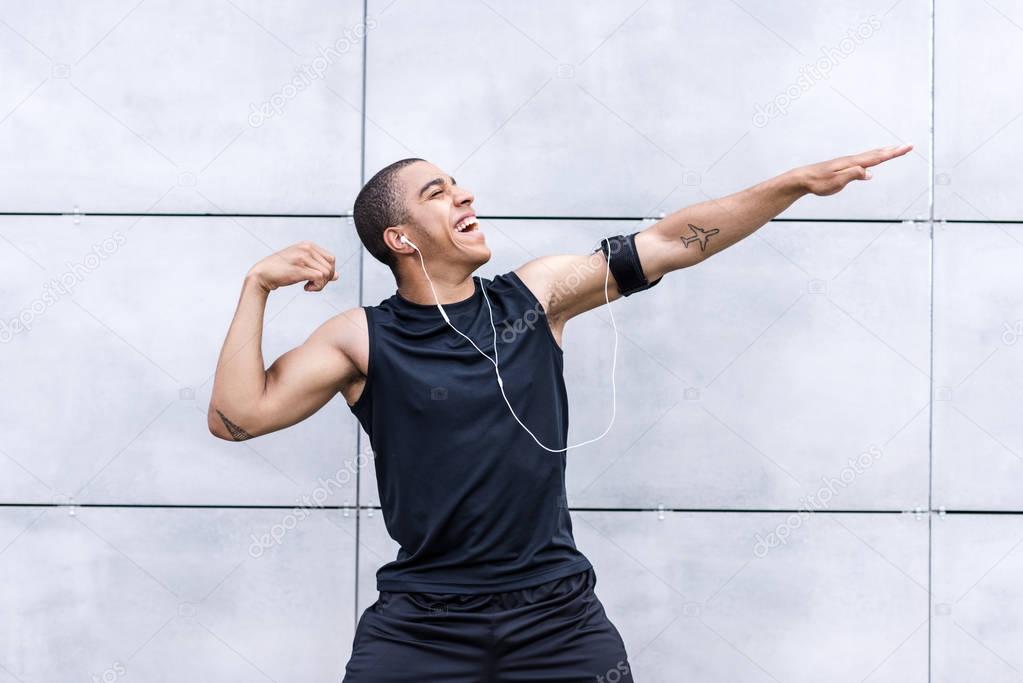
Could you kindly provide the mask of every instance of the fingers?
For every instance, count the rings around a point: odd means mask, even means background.
[[[308,256],[308,265],[323,271],[327,275],[328,281],[334,279],[334,271],[333,264],[329,261],[320,253],[314,249]]]
[[[870,180],[873,174],[867,169],[889,160],[906,154],[914,148],[910,143],[871,150],[855,155],[841,157],[807,167],[809,177],[811,178],[810,191],[822,197],[839,191],[854,180]]]
[[[844,189],[846,185],[854,180],[868,180],[873,176],[863,167],[858,165],[834,171],[827,177],[818,179],[811,188],[811,192],[819,196],[826,196],[834,194]]]
[[[329,265],[332,272],[335,265],[335,257],[330,252],[316,244],[309,241],[309,245],[313,251],[314,255],[322,258],[325,263]]]
[[[300,278],[308,280],[304,286],[305,291],[321,291],[331,279],[325,271],[321,267],[303,266],[298,266],[298,274]]]
[[[835,158],[826,163],[825,168],[834,172],[855,166],[871,167],[905,154],[913,149],[913,144],[904,144],[874,149],[854,155]]]
[[[335,258],[330,252],[311,242],[305,241],[298,244],[299,255],[295,262],[301,270],[302,276],[310,279],[305,286],[306,291],[321,291],[327,283],[338,279],[338,275],[335,270]]]
[[[853,157],[851,165],[858,165],[866,167],[874,166],[905,154],[912,150],[913,146],[910,144],[898,145],[872,150]]]
[[[842,187],[854,180],[869,180],[873,175],[863,167],[859,165],[855,165],[837,172],[836,175],[841,182]]]

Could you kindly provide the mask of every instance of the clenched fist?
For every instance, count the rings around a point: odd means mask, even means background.
[[[282,286],[286,286],[306,280],[305,291],[320,291],[330,282],[339,279],[335,269],[335,257],[320,246],[308,241],[302,241],[268,256],[257,263],[249,270],[248,277],[253,279],[268,292]]]
[[[867,168],[874,166],[903,155],[912,150],[913,145],[905,144],[884,148],[880,148],[859,154],[842,157],[819,163],[797,168],[791,171],[806,191],[819,196],[825,196],[837,193],[853,180],[868,180],[872,177]]]

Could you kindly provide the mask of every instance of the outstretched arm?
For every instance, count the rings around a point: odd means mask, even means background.
[[[909,152],[913,145],[900,145],[843,157],[794,169],[729,196],[699,203],[677,211],[636,234],[636,249],[647,280],[651,282],[672,271],[695,265],[750,235],[806,194],[824,196],[837,193],[853,180],[870,180],[871,174],[867,169]],[[543,305],[551,324],[558,331],[568,319],[605,303],[606,260],[600,251],[587,255],[562,255],[541,257],[526,263],[515,271]],[[607,294],[610,301],[621,295],[613,276],[607,280]]]

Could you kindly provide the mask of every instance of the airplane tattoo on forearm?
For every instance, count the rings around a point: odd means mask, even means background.
[[[706,246],[710,237],[720,232],[720,229],[715,229],[705,230],[690,223],[688,226],[693,232],[692,236],[685,236],[679,237],[687,248],[694,240],[699,243],[701,251],[705,251]]]

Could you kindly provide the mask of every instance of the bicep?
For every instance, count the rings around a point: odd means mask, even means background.
[[[637,254],[642,266],[645,277],[651,282],[657,280],[670,272],[695,265],[699,262],[699,258],[694,256],[695,250],[687,249],[684,243],[666,232],[663,228],[664,224],[663,220],[637,233],[635,242]]]
[[[260,426],[260,433],[267,433],[288,427],[309,417],[331,400],[345,384],[359,376],[359,369],[346,350],[345,338],[348,333],[341,327],[352,323],[342,320],[343,315],[329,320],[316,329],[303,344],[288,351],[275,360],[267,370],[264,393],[259,405],[257,422]]]
[[[535,258],[514,271],[543,305],[548,319],[557,326],[581,313],[618,298],[620,294],[613,276],[607,277],[607,264],[600,251],[585,255],[557,255]],[[605,282],[607,286],[607,298],[605,301]]]
[[[587,255],[559,255],[536,258],[515,271],[544,305],[549,318],[558,323],[562,323],[573,317],[622,297],[615,278],[609,271],[608,263],[602,251],[598,250]],[[667,244],[659,233],[648,228],[636,234],[636,250],[645,276],[650,283],[658,279],[672,269],[671,248],[675,245]]]

